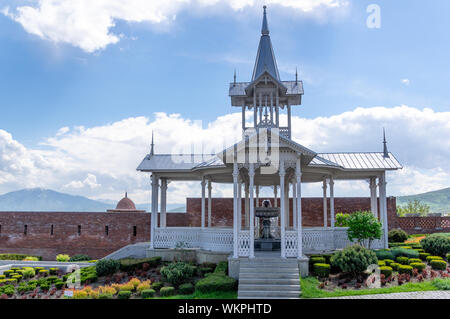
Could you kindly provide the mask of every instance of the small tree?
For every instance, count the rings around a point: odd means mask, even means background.
[[[366,247],[370,249],[372,241],[376,239],[380,239],[382,235],[382,225],[372,213],[368,211],[362,211],[351,214],[347,221],[348,228],[347,232],[349,240],[353,242],[356,240],[359,244]],[[364,244],[367,242],[367,245]]]
[[[419,216],[427,216],[430,211],[430,206],[421,202],[418,200],[409,200],[406,205],[401,206],[397,207],[397,212],[398,216],[403,217],[407,214],[416,214]]]

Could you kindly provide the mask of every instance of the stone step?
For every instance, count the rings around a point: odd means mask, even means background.
[[[266,267],[259,267],[261,268],[255,267],[242,267],[241,265],[240,269],[240,273],[257,272],[262,274],[267,273],[297,273],[299,272],[298,268],[286,268]]]
[[[250,284],[271,285],[278,285],[283,284],[290,285],[294,285],[299,283],[299,280],[294,278],[291,279],[287,278],[240,278],[239,280],[239,284]]]
[[[238,294],[238,298],[244,298],[259,299],[267,297],[271,297],[279,299],[292,298],[299,298],[300,294],[300,291],[239,291]]]
[[[248,279],[252,278],[267,279],[299,279],[299,274],[298,272],[294,273],[269,273],[261,274],[263,273],[258,273],[255,271],[256,272],[240,273],[239,278],[240,279]]]
[[[294,285],[288,284],[274,284],[270,285],[262,284],[264,285],[258,284],[243,284],[239,283],[239,287],[238,290],[241,291],[292,291],[296,291],[300,292],[300,285],[298,284]]]
[[[262,264],[254,263],[240,263],[240,267],[250,267],[255,268],[253,267],[260,268],[298,268],[298,264],[294,264],[288,263],[290,264],[280,263],[260,263]]]

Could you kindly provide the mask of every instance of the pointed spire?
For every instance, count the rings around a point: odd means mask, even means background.
[[[390,158],[389,153],[387,147],[386,137],[385,132],[385,128],[383,128],[383,146],[384,144],[383,153],[383,157],[386,158]]]
[[[261,33],[263,34],[261,35],[269,35],[269,30],[268,26],[266,10],[267,6],[264,5],[263,7],[264,11],[263,18],[262,29]]]
[[[127,198],[127,192],[125,192],[125,198]]]
[[[153,156],[154,154],[154,135],[152,130],[152,140],[151,145],[150,156]]]
[[[233,86],[236,86],[236,69],[234,69],[234,79]]]
[[[297,86],[298,82],[298,71],[296,66],[296,75],[295,73],[296,80],[295,81]]]

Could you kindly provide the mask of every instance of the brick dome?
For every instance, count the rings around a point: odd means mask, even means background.
[[[135,205],[133,201],[127,197],[127,193],[125,193],[125,197],[121,199],[118,203],[116,207],[116,210],[129,210],[136,211],[136,209]]]

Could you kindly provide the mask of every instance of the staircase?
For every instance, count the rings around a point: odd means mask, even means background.
[[[300,295],[300,281],[298,264],[296,260],[283,259],[279,258],[257,258],[249,260],[240,260],[240,270],[238,292],[238,299],[298,299]]]

